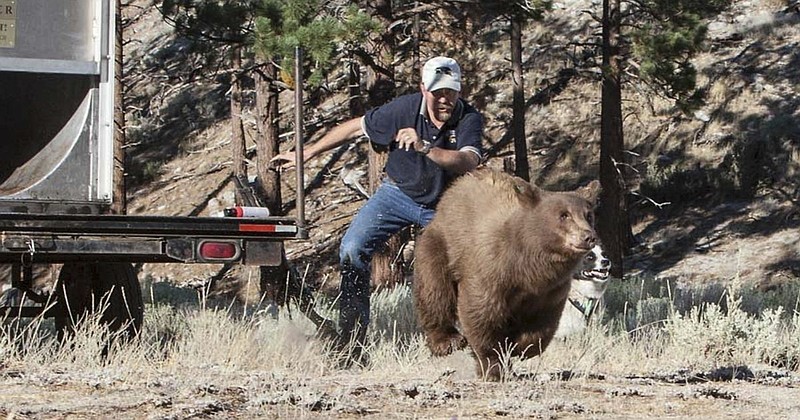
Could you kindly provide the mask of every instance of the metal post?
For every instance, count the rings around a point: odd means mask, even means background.
[[[302,50],[299,46],[295,48],[295,124],[296,178],[296,200],[297,220],[298,236],[303,239],[308,239],[308,233],[306,228],[304,190],[304,157],[303,148],[304,144],[303,133],[303,90],[302,67]]]

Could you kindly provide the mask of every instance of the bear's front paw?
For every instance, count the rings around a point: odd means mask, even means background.
[[[434,356],[446,356],[458,350],[464,349],[467,345],[467,341],[465,337],[459,333],[452,333],[450,334],[432,334],[428,336],[427,344],[429,348]]]

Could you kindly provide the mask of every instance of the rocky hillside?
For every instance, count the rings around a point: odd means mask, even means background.
[[[626,261],[628,273],[676,279],[690,283],[741,279],[764,287],[800,278],[800,27],[800,7],[796,1],[736,1],[734,7],[709,24],[710,37],[706,51],[696,58],[700,85],[707,94],[707,104],[693,115],[683,115],[632,76],[624,91],[625,139],[635,177],[631,184],[634,231],[637,244]],[[214,215],[233,202],[233,190],[227,179],[230,170],[229,75],[223,69],[211,68],[194,54],[190,41],[175,36],[151,0],[130,0],[123,10],[126,21],[125,73],[129,152],[129,212],[133,214]],[[568,189],[598,176],[600,114],[599,49],[589,43],[599,31],[589,11],[599,11],[599,4],[586,0],[557,1],[545,21],[526,27],[523,53],[528,101],[526,120],[532,180],[549,189]],[[466,81],[465,97],[483,112],[486,122],[486,144],[490,151],[489,166],[499,167],[512,150],[507,144],[511,115],[511,87],[507,36],[502,27],[459,28],[457,11],[435,10],[421,19],[426,37],[420,45],[421,57],[447,53],[457,58],[464,68]],[[307,166],[307,216],[311,229],[311,240],[288,243],[289,258],[315,283],[336,283],[335,257],[340,236],[364,199],[356,184],[366,185],[366,146],[363,141],[314,159]],[[305,111],[309,141],[315,141],[332,125],[348,116],[341,74],[330,76],[331,95]],[[144,265],[143,273],[181,283],[204,283],[219,271],[219,266]],[[228,273],[222,289],[234,289],[243,298],[256,296],[257,271],[244,268]],[[398,62],[398,80],[414,90],[411,59]],[[292,93],[287,91],[280,98],[287,133],[293,110]],[[294,198],[293,179],[285,179],[283,195],[289,209]],[[250,103],[243,116],[250,138],[256,127]],[[467,32],[442,32],[444,21]]]

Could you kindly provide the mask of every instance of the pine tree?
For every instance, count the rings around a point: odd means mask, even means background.
[[[241,110],[241,102],[239,81],[247,74],[255,81],[257,128],[255,139],[257,152],[256,167],[257,179],[255,200],[269,209],[273,215],[283,215],[279,173],[268,169],[269,160],[279,151],[279,107],[278,96],[280,89],[293,86],[294,51],[297,46],[307,51],[305,60],[302,64],[310,89],[318,88],[326,75],[337,64],[336,55],[358,43],[374,26],[371,19],[355,7],[337,3],[312,0],[162,0],[161,9],[166,19],[172,22],[177,31],[193,41],[193,51],[203,56],[212,68],[232,68],[232,110]],[[279,268],[262,267],[262,292],[279,304],[283,304],[287,294],[283,288],[290,270],[284,256],[284,264]],[[233,128],[234,172],[237,178],[246,182],[246,168],[243,164],[244,139],[238,112],[232,115]],[[249,64],[243,69],[241,57],[245,57]]]
[[[465,7],[473,8],[479,17],[485,24],[497,19],[504,19],[508,21],[510,40],[509,48],[512,71],[513,88],[512,105],[512,125],[511,129],[514,146],[514,174],[519,177],[530,181],[530,167],[528,159],[528,150],[525,129],[525,112],[526,106],[524,73],[522,67],[522,37],[525,26],[530,21],[540,21],[552,5],[552,0],[543,0],[479,1],[475,0],[459,2]]]
[[[705,18],[718,14],[730,5],[731,0],[712,0],[708,1],[690,0],[644,0],[632,2],[625,25],[630,27],[629,34],[631,45],[631,59],[638,64],[639,75],[653,87],[655,91],[672,99],[681,110],[689,111],[702,104],[702,93],[696,89],[696,69],[690,60],[703,48],[707,32]]]
[[[629,2],[627,11],[622,10],[620,0],[603,0],[603,74],[601,130],[600,177],[603,188],[601,195],[598,229],[612,263],[612,275],[621,278],[624,274],[623,258],[630,246],[633,238],[628,215],[626,176],[627,171],[621,107],[622,71],[624,60],[638,61],[639,76],[651,85],[654,91],[673,99],[680,110],[689,111],[702,103],[702,93],[696,89],[696,71],[690,60],[703,46],[707,29],[702,18],[719,13],[730,4],[730,0],[643,0]],[[624,26],[630,28],[627,38],[623,30]],[[627,55],[626,44],[631,46]]]

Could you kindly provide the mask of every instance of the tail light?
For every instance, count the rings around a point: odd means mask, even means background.
[[[201,242],[199,246],[199,255],[201,259],[209,261],[233,261],[239,258],[240,250],[238,243],[229,241],[217,241],[207,240]]]

